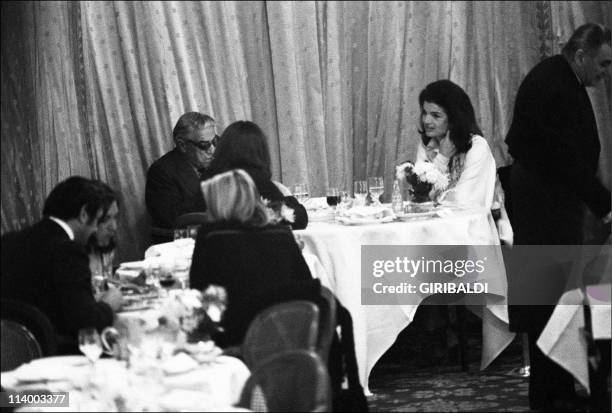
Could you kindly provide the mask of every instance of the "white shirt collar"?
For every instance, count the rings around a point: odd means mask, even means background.
[[[61,227],[62,227],[69,237],[73,242],[75,238],[74,233],[70,226],[64,221],[58,218],[49,215],[49,219],[55,222]]]
[[[573,71],[577,79],[579,84],[582,85],[583,85],[583,83],[577,72],[575,71],[573,67],[572,66],[572,71]]]
[[[580,77],[574,68],[574,67],[568,59],[566,57],[566,60],[577,79],[579,84],[582,85],[583,85],[583,83]]]

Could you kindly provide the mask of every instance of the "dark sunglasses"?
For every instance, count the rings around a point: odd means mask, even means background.
[[[208,141],[199,141],[197,142],[189,140],[184,140],[184,142],[188,143],[204,151],[208,151],[213,144],[216,147],[218,143],[219,137],[218,135],[215,135],[212,140]]]

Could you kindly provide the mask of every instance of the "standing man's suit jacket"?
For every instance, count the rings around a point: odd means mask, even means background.
[[[94,327],[101,329],[113,323],[113,311],[106,303],[96,301],[93,295],[88,257],[84,247],[69,239],[68,235],[57,223],[46,218],[33,226],[22,231],[10,233],[3,236],[1,242],[1,277],[2,297],[23,300],[39,308],[49,317],[57,332],[75,338],[79,329],[87,327]]]
[[[583,201],[598,217],[602,217],[610,211],[611,205],[610,191],[603,186],[596,176],[600,152],[600,145],[595,118],[588,94],[569,64],[563,56],[557,55],[544,60],[531,70],[522,83],[517,94],[512,124],[506,139],[510,153],[526,170],[542,179],[543,186],[553,182],[555,188],[567,195]]]
[[[512,223],[516,245],[579,245],[583,243],[584,204],[601,218],[610,211],[610,191],[603,186],[596,176],[600,152],[600,145],[596,122],[588,94],[564,56],[557,55],[544,60],[531,70],[522,82],[517,94],[512,123],[506,141],[514,161],[510,174],[510,189],[512,200]],[[508,268],[508,287],[510,327],[514,331],[529,331],[539,334],[546,324],[555,305],[536,305],[555,301],[569,288],[571,270],[554,259],[540,256],[534,271],[527,271],[520,266]],[[534,305],[513,305],[515,302],[530,303]],[[508,259],[506,266],[518,260]]]

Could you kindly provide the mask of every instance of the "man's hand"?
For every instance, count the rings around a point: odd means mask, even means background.
[[[102,301],[108,304],[112,309],[115,312],[119,310],[123,304],[123,297],[119,289],[109,284],[109,289],[100,294],[99,301]]]
[[[447,158],[450,159],[456,152],[456,148],[453,142],[451,141],[450,136],[450,131],[447,131],[446,135],[445,136],[441,141],[440,139],[439,148],[439,152]]]
[[[606,224],[610,224],[608,223],[612,222],[612,211],[611,211],[603,218],[603,222]]]

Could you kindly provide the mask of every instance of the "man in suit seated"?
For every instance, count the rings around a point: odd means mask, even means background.
[[[152,218],[152,225],[159,228],[168,229],[173,229],[177,217],[184,214],[198,212],[204,212],[206,208],[200,189],[200,181],[208,179],[211,175],[208,169],[218,140],[215,129],[215,120],[208,115],[197,112],[187,112],[180,117],[173,130],[173,137],[175,144],[175,148],[153,163],[148,170],[145,192],[145,199],[147,208]]]
[[[112,324],[115,311],[121,307],[123,298],[119,290],[112,287],[100,293],[96,299],[92,290],[91,276],[88,257],[85,246],[91,235],[97,230],[101,217],[105,216],[115,199],[113,191],[102,182],[74,176],[58,184],[51,192],[45,202],[42,220],[34,225],[21,231],[5,234],[1,240],[1,277],[2,297],[21,300],[36,306],[49,317],[58,334],[69,338],[60,352],[78,352],[77,340],[78,330],[87,327],[103,328]]]

